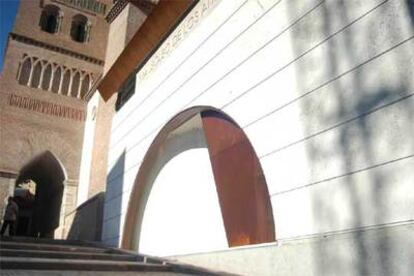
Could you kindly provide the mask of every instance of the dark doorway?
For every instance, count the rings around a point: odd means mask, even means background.
[[[15,196],[19,207],[19,217],[17,231],[17,235],[27,236],[49,238],[53,238],[55,229],[59,226],[60,215],[64,186],[64,182],[66,179],[66,173],[60,161],[51,152],[47,151],[35,157],[30,161],[20,170],[18,178],[16,180]]]
[[[16,235],[21,236],[30,236],[35,199],[36,191],[36,183],[30,179],[26,179],[24,182],[17,184],[14,190],[14,198],[19,207],[19,214],[18,221],[16,229]]]

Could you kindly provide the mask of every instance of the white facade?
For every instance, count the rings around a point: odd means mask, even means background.
[[[83,145],[82,151],[82,155],[80,167],[79,187],[77,193],[77,206],[79,206],[83,203],[88,199],[88,192],[90,184],[90,177],[92,164],[93,144],[95,138],[96,118],[100,95],[96,93],[90,100],[87,107],[87,113],[85,125]]]
[[[259,157],[266,179],[272,204],[277,240],[282,241],[338,232],[410,223],[414,220],[414,96],[414,23],[412,2],[400,0],[381,1],[377,0],[320,1],[312,0],[283,1],[273,0],[221,1],[201,1],[138,73],[136,91],[134,95],[113,118],[104,217],[103,242],[116,246],[120,241],[131,189],[143,158],[160,129],[175,115],[192,106],[205,105],[220,109],[231,117],[243,128]],[[190,170],[199,157],[196,149],[185,153],[186,162],[173,160],[163,169],[171,171],[167,180],[172,185],[183,180],[182,174]],[[169,198],[180,198],[182,190],[169,189]],[[180,226],[190,228],[193,220],[189,219],[186,226],[176,213]],[[158,177],[154,188],[165,185]],[[213,193],[207,193],[213,203],[217,201]],[[151,239],[149,229],[144,235]],[[167,252],[172,255],[184,252]],[[161,235],[157,229],[153,235]],[[148,249],[153,255],[158,252]]]

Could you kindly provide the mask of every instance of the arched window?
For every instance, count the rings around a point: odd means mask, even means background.
[[[41,62],[39,60],[35,65],[32,76],[31,85],[29,86],[36,88],[40,87],[39,86],[41,74],[42,68]]]
[[[66,70],[66,72],[64,73],[62,85],[61,92],[61,94],[66,95],[68,95],[69,86],[70,82],[71,74],[70,70]]]
[[[70,96],[77,98],[79,90],[80,80],[80,75],[78,71],[73,78],[72,83],[71,91]]]
[[[63,14],[60,9],[56,6],[52,5],[48,5],[46,6],[45,6],[42,12],[39,24],[42,30],[49,33],[56,33],[59,31],[63,16]]]
[[[44,90],[49,90],[51,80],[52,68],[51,64],[48,64],[46,68],[43,73],[43,77],[41,87]]]
[[[86,94],[89,90],[90,83],[90,79],[89,75],[86,75],[83,80],[82,82],[81,89],[81,97],[79,98],[83,99]]]
[[[32,68],[32,64],[30,58],[26,58],[28,59],[24,60],[23,64],[21,68],[18,82],[22,85],[28,85],[28,82],[30,77],[30,73]]]
[[[72,20],[71,32],[71,36],[74,41],[81,42],[83,43],[89,41],[90,32],[91,26],[91,24],[87,17],[83,15],[78,14],[73,17]]]
[[[61,77],[62,71],[60,67],[58,67],[55,72],[53,77],[52,88],[52,92],[57,93],[59,93],[59,85],[60,87]]]

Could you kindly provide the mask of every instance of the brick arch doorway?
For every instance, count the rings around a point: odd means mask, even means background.
[[[224,226],[229,247],[270,242],[275,241],[275,231],[271,203],[265,178],[258,158],[249,140],[243,131],[232,118],[216,108],[205,106],[196,106],[183,111],[171,119],[160,131],[149,148],[138,171],[130,197],[123,231],[121,247],[127,249],[138,250],[141,230],[145,209],[153,183],[162,169],[172,158],[185,151],[197,148],[207,148],[209,153]]]
[[[19,220],[22,215],[28,217],[28,224],[26,229],[18,229],[21,235],[37,237],[54,238],[54,232],[59,226],[62,201],[65,181],[67,180],[67,174],[65,169],[59,159],[51,151],[45,151],[31,159],[22,167],[16,180],[16,187],[21,183],[30,180],[36,183],[36,189],[33,202],[25,206],[23,205],[29,201],[22,198],[17,198],[18,204],[21,201],[19,205],[20,209]]]

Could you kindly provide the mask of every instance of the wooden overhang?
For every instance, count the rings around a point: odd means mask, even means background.
[[[185,16],[200,0],[160,0],[149,15],[144,23],[136,33],[107,73],[98,84],[97,89],[106,102],[114,93],[118,91],[124,82],[133,71],[144,64],[160,45],[162,42],[172,31]]]

